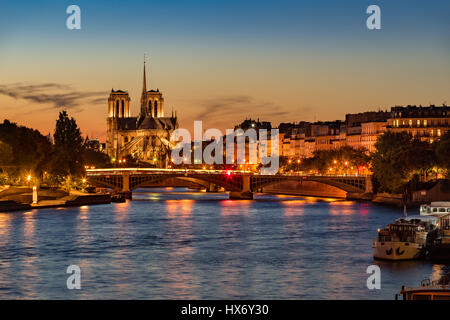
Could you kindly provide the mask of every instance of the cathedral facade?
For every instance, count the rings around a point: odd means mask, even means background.
[[[160,167],[165,167],[169,164],[171,147],[170,136],[173,131],[178,128],[178,123],[176,115],[172,114],[169,118],[164,116],[164,99],[163,94],[158,90],[147,90],[145,63],[144,62],[143,85],[140,104],[140,114],[136,117],[131,116],[130,102],[131,100],[127,91],[117,90],[112,89],[108,101],[107,134],[106,147],[106,151],[113,161],[118,161],[129,156],[133,157],[136,161],[145,162]]]

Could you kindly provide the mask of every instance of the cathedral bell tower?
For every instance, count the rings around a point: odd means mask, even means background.
[[[131,116],[130,111],[130,98],[128,92],[119,90],[115,91],[112,88],[108,101],[108,118],[128,118]]]
[[[130,109],[130,98],[128,92],[120,90],[114,91],[116,90],[112,89],[108,101],[108,106],[107,129],[107,139],[106,143],[107,147],[107,154],[111,157],[117,157],[118,141],[118,132],[120,119],[131,118]]]

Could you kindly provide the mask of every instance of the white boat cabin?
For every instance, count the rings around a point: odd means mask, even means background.
[[[438,216],[450,213],[450,202],[431,202],[431,204],[425,204],[420,206],[420,214],[421,216],[425,216],[429,215]]]

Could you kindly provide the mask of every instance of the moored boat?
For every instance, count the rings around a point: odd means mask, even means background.
[[[430,259],[435,260],[450,260],[450,213],[438,217],[437,228],[432,232],[428,236],[427,246],[428,248],[428,255]]]
[[[403,286],[400,292],[400,294],[404,300],[450,300],[450,279],[448,276],[444,276],[440,279],[435,281],[431,281],[428,279],[422,281],[420,286],[416,287],[407,287]],[[396,295],[396,299],[398,299],[398,295]]]
[[[424,204],[420,206],[420,215],[423,216],[437,216],[444,215],[450,213],[450,202],[442,201],[438,201],[440,202],[432,202],[429,204]]]
[[[120,193],[116,193],[111,195],[111,201],[117,203],[121,203],[126,202],[126,198],[124,194]]]
[[[382,230],[378,229],[378,236],[372,243],[374,258],[386,260],[408,260],[419,259],[425,257],[426,251],[427,237],[427,233],[435,229],[436,217],[407,217],[396,220],[394,223],[388,225]]]

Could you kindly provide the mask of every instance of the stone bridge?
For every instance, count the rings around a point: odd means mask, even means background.
[[[370,181],[370,176],[338,176],[326,175],[322,176],[318,175],[260,175],[245,171],[201,170],[192,170],[140,168],[120,168],[115,169],[87,169],[87,179],[91,185],[99,187],[108,187],[124,193],[129,193],[138,188],[163,182],[168,179],[175,178],[192,182],[204,187],[210,191],[216,190],[220,187],[230,192],[230,198],[235,199],[253,199],[253,192],[263,192],[263,188],[273,184],[288,181],[294,181],[299,182],[308,181],[312,181],[338,188],[348,193],[354,193],[359,194],[372,192],[372,187]]]

